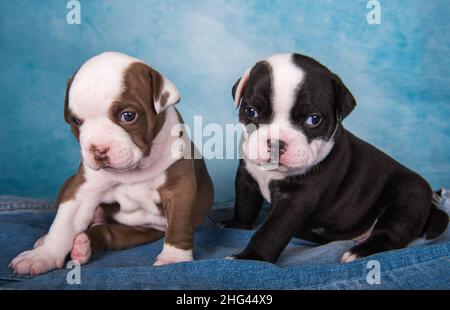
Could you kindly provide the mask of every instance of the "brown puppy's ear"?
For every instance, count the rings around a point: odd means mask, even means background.
[[[168,107],[177,103],[180,101],[180,97],[179,92],[173,83],[168,79],[157,71],[150,69],[150,75],[152,87],[154,108],[157,114],[159,114],[167,109]]]
[[[337,112],[340,118],[343,119],[349,115],[352,112],[356,105],[356,101],[354,97],[350,91],[338,76],[332,73],[332,81],[334,86],[335,98],[335,103]]]
[[[74,78],[75,75],[68,79],[66,85],[65,98],[64,113],[64,117],[65,121],[69,124],[71,124],[71,112],[69,108],[69,96],[70,88],[74,79]]]
[[[240,105],[242,96],[243,96],[246,87],[250,76],[251,68],[247,70],[246,70],[244,74],[235,84],[232,89],[232,94],[234,101],[235,108],[238,109]]]

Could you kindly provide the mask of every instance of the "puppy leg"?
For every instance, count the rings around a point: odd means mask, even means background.
[[[92,253],[99,251],[120,250],[155,241],[163,237],[164,233],[151,228],[139,227],[132,227],[117,223],[110,223],[112,224],[107,224],[90,227],[86,231],[75,238],[74,244],[71,253],[71,258],[80,262],[80,264],[86,264],[89,260]]]
[[[236,195],[234,213],[234,217],[232,220],[224,222],[223,226],[232,228],[249,229],[251,230],[261,210],[262,204],[264,200],[260,192],[258,184],[256,182],[248,172],[243,168],[241,163],[238,169],[235,181],[235,191]]]
[[[193,261],[193,250],[192,252],[193,237],[196,223],[192,213],[193,205],[192,197],[186,196],[182,199],[172,197],[169,201],[165,201],[166,214],[168,221],[168,228],[166,232],[166,236],[164,242],[164,246],[162,251],[156,259],[153,266],[158,266],[180,262]]]
[[[54,221],[50,228],[49,232],[42,240],[42,244],[32,250],[23,252],[10,262],[10,266],[17,274],[32,274],[34,275],[44,273],[54,269],[62,267],[66,256],[70,251],[73,245],[73,241],[78,234],[87,228],[93,216],[96,206],[95,197],[89,197],[91,201],[75,200],[62,203],[59,208]]]
[[[355,246],[343,255],[341,259],[342,262],[348,262],[380,252],[402,248],[408,245],[412,241],[420,236],[428,217],[431,207],[432,192],[427,183],[419,177],[413,174],[409,175],[397,177],[387,184],[386,189],[381,198],[381,203],[383,203],[385,208],[378,220],[369,238],[363,242]]]
[[[46,234],[42,236],[34,243],[33,248],[36,248],[40,246],[44,243],[45,237],[48,235]]]
[[[164,237],[164,232],[159,231],[152,228],[140,227],[132,227],[117,223],[113,223],[109,224],[101,225],[91,227],[85,232],[90,241],[92,251],[98,251],[121,250],[158,240]]]
[[[298,201],[302,201],[294,194],[284,194],[282,198],[277,197],[277,195],[273,195],[272,203],[272,207],[267,219],[258,229],[252,238],[244,251],[237,255],[232,256],[231,258],[251,260],[260,260],[275,263],[281,253],[287,245],[292,237],[302,224],[305,219],[313,209],[317,201],[316,195],[312,194],[308,197],[302,196],[304,203],[300,206]],[[272,185],[272,193],[276,192]]]

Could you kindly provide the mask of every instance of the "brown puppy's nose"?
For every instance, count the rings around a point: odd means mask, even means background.
[[[270,152],[274,151],[274,149],[276,149],[278,150],[280,155],[284,154],[285,153],[287,148],[287,144],[284,141],[280,140],[267,140],[267,144]]]
[[[90,150],[90,152],[94,155],[94,159],[97,161],[104,162],[108,160],[108,156],[107,154],[109,150],[109,148],[102,147],[98,147],[95,145],[91,145]]]

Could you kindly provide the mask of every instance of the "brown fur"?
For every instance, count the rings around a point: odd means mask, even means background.
[[[213,187],[203,159],[181,159],[172,165],[167,171],[167,182],[158,189],[160,193],[162,202],[160,207],[168,222],[168,228],[165,242],[181,249],[191,249],[194,230],[205,218],[213,202]],[[163,80],[161,75],[143,63],[133,63],[127,70],[124,77],[124,91],[111,106],[109,116],[111,120],[126,130],[135,144],[148,156],[152,147],[152,142],[163,126],[166,116],[165,112],[158,114],[155,109],[153,103],[161,97],[161,106],[166,105],[168,94],[161,94]],[[91,242],[92,251],[115,250],[120,250],[161,239],[165,234],[152,228],[132,227],[117,223],[109,223],[91,227],[85,231]],[[74,198],[80,186],[85,182],[83,166],[81,164],[78,173],[67,180],[62,187],[58,196],[57,206]],[[77,140],[79,139],[79,128],[73,124],[71,111],[69,109],[69,97],[70,87],[74,77],[67,81],[64,116]],[[99,206],[109,220],[121,208],[116,202],[115,204],[103,204]],[[120,112],[131,111],[138,113],[136,120],[130,123],[120,123]],[[192,143],[192,150],[197,151]],[[181,123],[182,117],[178,114]]]
[[[192,249],[192,240],[195,228],[204,220],[213,202],[213,190],[212,183],[203,160],[181,159],[171,166],[167,171],[167,181],[159,190],[162,200],[163,210],[168,222],[168,227],[165,242],[166,243],[181,249]]]
[[[162,85],[162,78],[159,73],[142,63],[133,63],[126,71],[124,77],[124,91],[117,100],[112,105],[109,112],[109,116],[112,121],[126,130],[132,140],[141,150],[145,156],[149,156],[152,145],[152,141],[160,131],[164,123],[166,115],[165,112],[157,114],[153,104],[155,96],[151,95],[161,91]],[[133,122],[127,123],[120,122],[120,113],[126,111],[137,112],[137,117]]]
[[[84,173],[84,169],[82,164],[80,164],[77,174],[71,177],[67,180],[65,182],[61,188],[58,195],[56,204],[57,208],[60,204],[74,199],[76,194],[77,193],[80,186],[85,183]]]

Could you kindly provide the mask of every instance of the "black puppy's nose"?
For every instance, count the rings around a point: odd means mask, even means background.
[[[267,144],[270,152],[275,151],[273,150],[278,150],[280,155],[284,154],[287,148],[287,144],[284,141],[280,140],[267,140]]]

